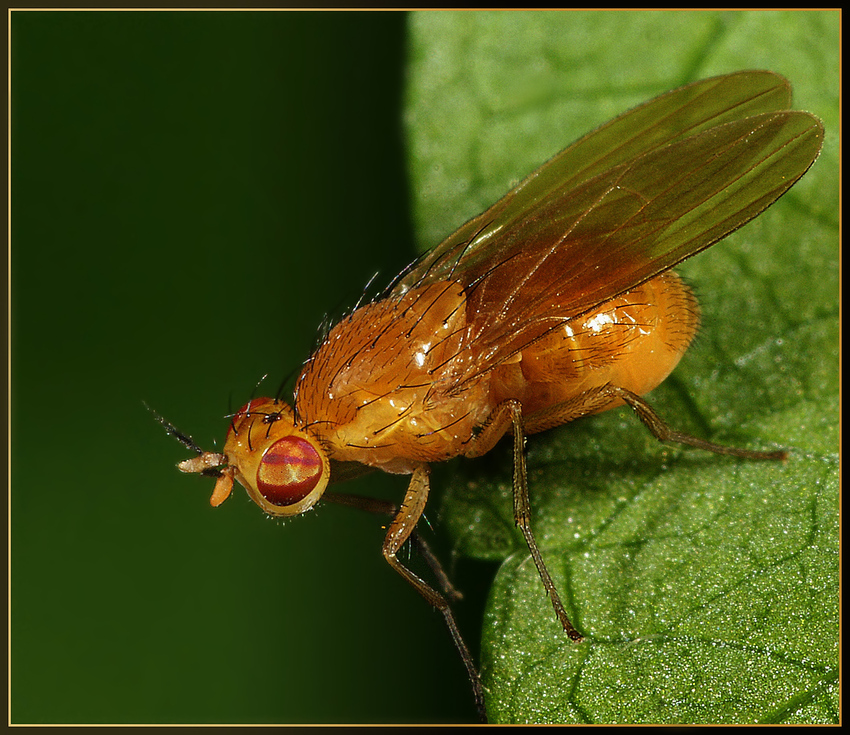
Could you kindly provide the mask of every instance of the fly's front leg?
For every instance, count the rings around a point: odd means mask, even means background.
[[[541,579],[557,616],[569,638],[575,641],[582,641],[582,636],[570,621],[563,604],[542,557],[530,526],[530,509],[524,448],[525,440],[521,403],[516,400],[506,400],[495,408],[488,418],[481,430],[468,445],[464,454],[468,457],[477,457],[489,452],[508,429],[512,430],[514,461],[513,484],[514,518],[524,537]]]
[[[429,545],[416,528],[410,536],[410,542],[430,567],[445,594],[451,602],[457,602],[464,598],[462,593],[454,586],[439,560]],[[388,501],[348,493],[326,492],[322,495],[322,500],[380,515],[395,516],[399,509],[395,504]]]
[[[382,548],[383,554],[388,563],[403,577],[434,607],[442,613],[456,647],[460,654],[470,678],[477,707],[482,720],[486,721],[486,714],[483,690],[478,672],[467,647],[461,636],[449,604],[445,597],[431,587],[398,560],[397,553],[406,541],[414,534],[416,526],[425,508],[429,491],[429,468],[425,465],[420,465],[413,474],[404,499],[389,527]]]

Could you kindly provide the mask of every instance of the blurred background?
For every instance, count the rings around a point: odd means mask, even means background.
[[[419,23],[417,54],[441,62],[440,25],[468,16],[394,13],[214,12],[16,12],[12,13],[11,492],[11,718],[13,723],[352,723],[475,722],[467,677],[439,616],[381,559],[382,519],[331,505],[287,522],[267,520],[240,489],[218,510],[207,505],[214,481],[180,474],[174,466],[188,453],[155,422],[144,401],[208,450],[221,445],[227,426],[226,414],[246,401],[266,374],[258,393],[273,393],[309,354],[324,318],[354,304],[372,275],[381,286],[414,257],[411,198],[441,203],[442,191],[410,193],[403,131],[410,28]],[[537,30],[499,59],[516,72],[512,89],[481,90],[481,97],[504,95],[478,122],[490,133],[511,117],[515,93],[533,116],[540,85],[565,108],[550,119],[590,130],[570,94],[581,87],[596,124],[623,110],[621,90],[632,88],[635,103],[691,78],[742,68],[773,68],[799,85],[803,103],[837,128],[837,75],[824,74],[815,42],[837,48],[837,24],[826,35],[811,14],[777,26],[772,14],[648,13],[650,31],[610,35],[591,30],[599,14],[565,14],[551,30],[559,60],[536,53]],[[452,558],[438,513],[430,513],[439,553],[467,598],[458,608],[461,629],[477,657],[484,597],[493,567]],[[482,190],[483,206],[508,187],[475,168],[472,178],[453,173],[452,149],[440,171],[452,187]],[[405,480],[373,474],[343,489],[400,500]],[[509,17],[501,35],[466,39],[481,57],[497,57],[513,34]],[[569,142],[561,132],[537,133],[538,163]],[[444,57],[448,77],[463,78],[474,59]],[[474,135],[464,144],[510,160],[513,147],[485,145]],[[455,213],[423,222],[444,235],[462,222]],[[418,115],[438,96],[438,88],[420,94]],[[646,68],[632,69],[619,58],[645,57]],[[471,119],[480,112],[471,104],[454,113]]]
[[[12,720],[19,723],[312,722],[466,721],[475,717],[466,676],[441,620],[385,563],[380,552],[383,519],[332,506],[285,523],[266,519],[240,488],[223,508],[210,509],[211,479],[181,475],[173,466],[188,453],[158,426],[143,400],[209,450],[223,442],[228,410],[243,404],[266,373],[261,392],[271,393],[309,355],[324,315],[355,303],[373,273],[384,283],[413,258],[400,115],[404,73],[406,15],[398,13],[15,12],[12,22],[13,101],[12,403]],[[345,488],[399,499],[405,482],[374,476]]]

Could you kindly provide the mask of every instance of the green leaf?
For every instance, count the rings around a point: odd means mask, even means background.
[[[689,81],[746,68],[766,68],[787,76],[795,87],[795,107],[821,116],[827,131],[823,153],[810,171],[780,202],[736,234],[679,268],[699,295],[704,311],[702,333],[673,375],[647,398],[674,428],[736,447],[791,450],[786,463],[741,461],[658,444],[624,408],[529,438],[528,458],[533,530],[570,614],[587,640],[573,645],[560,630],[521,535],[514,528],[510,486],[511,456],[503,445],[481,461],[460,463],[442,510],[459,553],[502,562],[487,605],[482,644],[482,667],[490,721],[605,723],[825,723],[838,721],[838,34],[837,12],[474,12],[413,14],[407,114],[417,235],[423,248],[431,247],[575,138],[636,104]]]

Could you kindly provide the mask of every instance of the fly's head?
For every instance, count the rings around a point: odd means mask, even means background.
[[[269,515],[280,517],[293,516],[309,510],[319,499],[328,485],[330,474],[330,463],[326,453],[318,441],[308,433],[296,427],[294,411],[288,404],[271,398],[257,398],[244,405],[233,417],[222,453],[203,452],[198,456],[180,463],[178,467],[182,472],[219,475],[210,501],[211,505],[218,506],[230,495],[234,479],[245,487],[250,497]]]

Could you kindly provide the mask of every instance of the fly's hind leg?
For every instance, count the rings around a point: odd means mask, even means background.
[[[467,446],[464,455],[471,458],[480,456],[488,452],[510,428],[513,435],[514,461],[513,484],[514,518],[524,537],[541,579],[557,616],[569,638],[575,641],[581,641],[582,637],[570,620],[542,557],[530,526],[530,509],[524,448],[525,440],[521,403],[516,400],[506,400],[493,410],[481,430]]]
[[[530,515],[524,447],[526,433],[536,433],[606,409],[622,402],[632,408],[643,423],[658,440],[684,444],[716,453],[758,460],[786,459],[786,451],[763,452],[724,446],[710,442],[670,429],[646,401],[635,393],[611,384],[607,384],[586,391],[571,399],[523,417],[521,403],[516,400],[506,400],[494,409],[477,435],[469,442],[463,455],[467,457],[477,457],[489,452],[509,429],[513,434],[514,458],[513,493],[515,522],[523,534],[542,581],[560,622],[571,639],[578,641],[583,638],[569,620],[566,611],[540,553],[530,527]]]
[[[534,413],[525,419],[530,434],[564,424],[581,417],[598,412],[620,402],[629,406],[648,429],[659,441],[684,444],[715,453],[757,460],[782,460],[787,458],[787,452],[783,450],[773,451],[758,451],[725,446],[717,444],[673,430],[664,422],[647,402],[635,393],[611,384],[607,384],[596,388],[587,390],[574,398]]]
[[[413,474],[404,499],[389,527],[382,547],[383,555],[392,568],[408,581],[430,604],[441,612],[448,627],[455,645],[461,656],[469,676],[479,714],[482,720],[486,722],[486,713],[483,690],[478,672],[467,647],[461,636],[449,603],[445,597],[426,583],[398,560],[397,553],[414,532],[417,524],[425,508],[429,491],[429,468],[425,465],[420,465]]]

